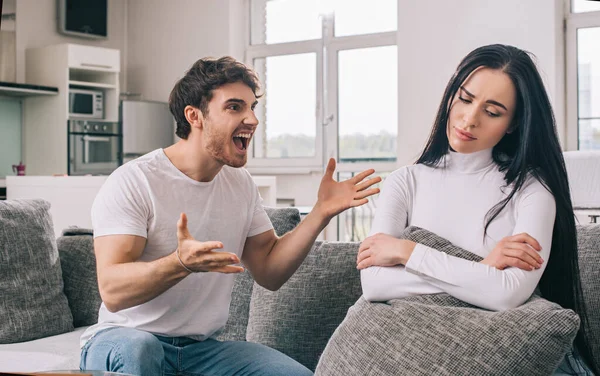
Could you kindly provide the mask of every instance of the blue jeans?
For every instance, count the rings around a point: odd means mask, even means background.
[[[314,375],[309,369],[287,356],[273,349],[256,343],[248,342],[227,341],[223,342],[212,339],[198,341],[185,337],[164,337],[131,328],[110,328],[97,333],[82,347],[80,370],[103,370],[145,376],[164,375],[201,376],[224,375],[306,376]]]
[[[552,376],[565,376],[569,375],[584,376],[595,376],[583,360],[574,346],[565,356],[562,362]]]

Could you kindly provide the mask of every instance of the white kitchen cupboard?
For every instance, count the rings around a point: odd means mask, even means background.
[[[29,97],[25,98],[24,105],[22,139],[23,161],[27,166],[27,175],[41,175],[68,174],[68,121],[69,120],[68,101],[69,88],[99,89],[104,93],[104,121],[118,121],[119,113],[119,94],[120,50],[73,44],[60,44],[26,50],[26,82],[39,85],[58,87],[58,95]]]

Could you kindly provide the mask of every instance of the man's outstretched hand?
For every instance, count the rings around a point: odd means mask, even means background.
[[[223,244],[218,241],[213,241],[201,242],[194,239],[187,228],[187,217],[185,213],[181,213],[180,218],[177,224],[178,252],[182,262],[189,269],[196,272],[240,273],[244,271],[243,267],[232,265],[240,262],[239,258],[236,254],[228,252],[219,252],[213,250],[223,248]]]
[[[335,159],[331,158],[328,163],[327,167],[319,188],[317,203],[314,208],[328,220],[349,208],[365,205],[368,201],[367,197],[379,193],[379,188],[369,188],[374,185],[381,182],[381,177],[375,177],[362,181],[376,171],[372,169],[366,170],[347,180],[340,182],[334,181],[333,176],[336,165]]]

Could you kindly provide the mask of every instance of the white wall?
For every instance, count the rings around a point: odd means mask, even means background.
[[[415,160],[426,141],[445,87],[461,59],[473,49],[482,45],[496,43],[510,44],[532,52],[537,56],[544,80],[554,105],[561,135],[564,139],[564,104],[563,57],[562,0],[506,0],[502,1],[478,0],[426,1],[399,0],[398,41],[399,61],[399,102],[398,165],[410,164]]]
[[[57,0],[16,0],[16,44],[17,82],[25,83],[25,49],[63,43],[73,43],[117,49],[121,50],[121,70],[126,66],[124,50],[126,41],[126,32],[127,0],[108,0],[108,39],[99,40],[66,36],[58,33],[57,18]],[[121,81],[120,85],[122,90],[126,89],[125,80],[121,74]]]
[[[173,86],[198,59],[207,56],[219,57],[230,53],[230,5],[228,0],[128,0],[127,39],[127,78],[129,91],[142,94],[144,99],[166,102]]]

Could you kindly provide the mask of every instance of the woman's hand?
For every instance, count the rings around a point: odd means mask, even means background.
[[[379,233],[365,239],[360,245],[357,257],[357,269],[364,269],[373,266],[393,266],[401,264],[406,264],[416,245],[413,241],[398,239],[392,236],[385,234]]]
[[[530,271],[535,269],[539,269],[544,261],[539,254],[541,247],[537,240],[526,233],[522,233],[516,235],[505,237],[498,243],[492,251],[481,263],[503,270],[508,267],[516,267],[520,269]]]

